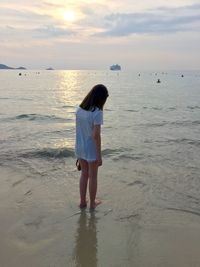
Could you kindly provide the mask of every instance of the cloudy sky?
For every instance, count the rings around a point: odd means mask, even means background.
[[[21,65],[31,69],[40,69],[48,67],[53,67],[57,69],[107,69],[111,64],[118,63],[126,70],[181,70],[200,69],[200,0],[95,0],[75,0],[71,1],[65,0],[0,0],[0,62],[15,67]]]

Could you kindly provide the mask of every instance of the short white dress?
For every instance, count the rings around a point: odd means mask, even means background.
[[[97,159],[96,152],[96,148],[95,144],[94,139],[92,136],[92,133],[94,125],[102,125],[103,123],[103,111],[97,108],[93,111],[94,112],[85,110],[80,107],[76,110],[76,137],[75,150],[75,154],[77,159],[83,159],[89,162],[95,161]]]

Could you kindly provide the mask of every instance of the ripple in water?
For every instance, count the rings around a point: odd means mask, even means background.
[[[73,119],[68,119],[60,117],[53,115],[46,115],[38,114],[32,113],[34,114],[21,114],[13,117],[5,118],[1,121],[13,121],[20,120],[37,121],[51,121],[66,122],[70,120],[72,120]]]

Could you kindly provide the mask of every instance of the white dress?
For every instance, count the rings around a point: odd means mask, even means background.
[[[76,112],[76,135],[75,154],[77,159],[83,159],[89,162],[91,161],[95,161],[97,159],[96,154],[96,148],[94,140],[92,136],[92,133],[94,125],[102,125],[103,123],[103,111],[97,108],[93,111],[94,112],[85,110],[80,107],[79,107]]]

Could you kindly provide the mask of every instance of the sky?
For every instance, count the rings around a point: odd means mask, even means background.
[[[50,67],[57,69],[108,69],[110,65],[118,63],[125,70],[200,70],[200,0],[98,0],[94,1],[90,0],[75,1],[61,0],[0,0],[0,63],[15,67],[24,66],[29,69],[42,69]]]

